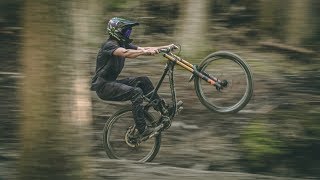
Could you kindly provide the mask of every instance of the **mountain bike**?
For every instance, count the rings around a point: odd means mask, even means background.
[[[247,105],[253,93],[253,77],[250,69],[247,63],[239,56],[230,52],[224,51],[215,52],[209,55],[198,65],[194,65],[185,60],[178,55],[172,51],[179,47],[173,46],[170,48],[158,49],[163,55],[167,62],[161,77],[153,91],[144,96],[144,108],[147,125],[155,127],[155,131],[147,137],[141,138],[134,137],[135,127],[131,107],[126,107],[113,114],[107,121],[104,127],[103,134],[103,146],[109,158],[116,159],[125,159],[143,162],[149,162],[153,160],[159,151],[161,143],[161,132],[169,128],[172,120],[182,108],[183,102],[177,101],[174,80],[174,75],[175,65],[179,65],[186,70],[192,73],[189,81],[193,80],[197,96],[202,104],[210,110],[220,113],[233,113],[237,112]],[[160,103],[154,96],[158,91],[168,74],[171,93],[171,105],[167,112],[159,111],[160,118],[156,118],[151,112]],[[163,121],[165,112],[170,121]]]

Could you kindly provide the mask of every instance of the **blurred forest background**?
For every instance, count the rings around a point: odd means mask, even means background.
[[[129,174],[137,172],[133,177],[149,178],[164,173],[156,167],[175,167],[193,169],[198,178],[209,175],[195,171],[232,172],[262,174],[272,176],[307,178],[320,178],[320,164],[320,98],[319,50],[320,40],[320,0],[201,0],[197,1],[187,0],[170,1],[166,0],[73,0],[67,1],[51,0],[0,0],[0,7],[0,137],[0,179],[99,179],[115,177],[122,178]],[[117,162],[109,160],[102,149],[101,134],[106,119],[124,104],[104,102],[98,99],[94,92],[89,91],[90,82],[95,66],[95,59],[100,46],[107,36],[105,30],[105,21],[115,16],[124,17],[139,21],[141,25],[135,28],[132,35],[135,44],[140,46],[161,45],[176,43],[182,46],[181,56],[197,65],[209,53],[219,50],[227,50],[238,54],[245,59],[252,68],[255,83],[254,96],[248,105],[236,115],[221,115],[210,112],[197,100],[192,83],[186,83],[190,74],[177,67],[176,76],[177,97],[185,103],[183,112],[175,120],[171,128],[164,134],[160,152],[152,165],[140,165],[133,162]],[[166,62],[159,56],[128,61],[121,76],[136,75],[149,75],[155,84]],[[138,173],[137,166],[142,166],[150,171]],[[164,87],[161,92],[164,97],[168,97],[168,87]],[[208,178],[218,177],[227,179],[228,172],[219,176],[215,175]],[[148,174],[153,169],[159,173]],[[176,171],[172,176],[179,176]]]

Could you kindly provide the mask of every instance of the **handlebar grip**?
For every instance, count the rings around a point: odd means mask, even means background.
[[[174,45],[169,46],[171,47],[165,48],[161,48],[157,50],[161,53],[168,53],[175,49],[179,49],[179,47],[178,46],[173,44]]]
[[[170,51],[170,49],[168,48],[162,48],[157,50],[161,53],[169,53]]]

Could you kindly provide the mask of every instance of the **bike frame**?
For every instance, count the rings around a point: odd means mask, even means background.
[[[174,66],[177,64],[187,70],[193,74],[191,78],[195,77],[193,76],[199,77],[204,80],[208,83],[214,86],[221,87],[220,82],[218,79],[210,75],[205,72],[201,72],[197,69],[198,68],[187,61],[176,55],[170,52],[167,53],[164,53],[163,56],[168,59],[168,60],[162,75],[156,86],[154,90],[147,95],[148,97],[150,96],[149,102],[153,103],[157,103],[159,102],[154,102],[154,98],[162,84],[164,79],[167,74],[169,75],[169,81],[171,93],[171,97],[173,105],[174,110],[170,116],[171,116],[172,119],[174,117],[177,110],[176,91],[175,92],[174,81],[174,73],[173,75],[174,70]]]
[[[160,79],[156,85],[156,86],[153,91],[152,91],[147,95],[145,95],[151,98],[149,99],[147,98],[149,102],[154,103],[156,106],[158,102],[159,103],[155,98],[155,94],[157,94],[164,80],[166,75],[168,74],[169,78],[169,81],[171,93],[171,99],[173,104],[172,104],[175,111],[171,112],[173,113],[169,115],[172,119],[175,115],[176,110],[177,112],[176,90],[175,92],[174,81],[174,77],[173,75],[174,67],[176,63],[172,61],[167,61],[167,63],[164,70],[162,75]]]

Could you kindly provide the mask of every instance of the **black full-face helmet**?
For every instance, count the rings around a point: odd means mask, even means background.
[[[132,39],[129,38],[132,30],[133,25],[134,26],[139,25],[139,23],[137,22],[121,18],[115,17],[111,19],[110,19],[107,25],[107,31],[110,35],[111,36],[115,38],[119,41],[123,43],[128,44],[132,42]]]

